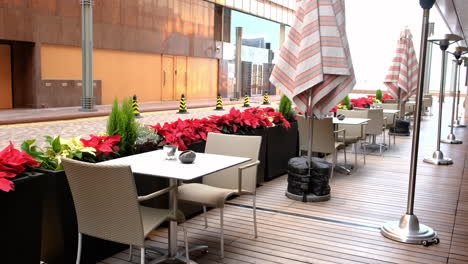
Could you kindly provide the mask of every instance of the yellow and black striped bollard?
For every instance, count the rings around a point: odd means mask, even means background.
[[[179,112],[178,110],[177,114],[188,114],[186,103],[186,99],[184,94],[182,94],[181,97],[179,107]]]
[[[269,100],[269,96],[268,93],[264,93],[263,99],[263,103],[261,104],[265,105],[269,105],[271,104]]]
[[[250,107],[249,98],[248,94],[246,93],[244,97],[244,102],[243,107]]]
[[[223,105],[223,103],[222,98],[220,94],[218,94],[217,97],[216,108],[214,110],[220,111],[224,110]]]
[[[142,118],[142,116],[140,114],[139,108],[137,100],[137,96],[135,94],[133,97],[132,109],[133,107],[133,112],[136,118]]]

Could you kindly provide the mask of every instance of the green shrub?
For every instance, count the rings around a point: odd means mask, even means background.
[[[279,107],[277,111],[282,113],[284,118],[288,120],[292,120],[296,115],[297,114],[295,110],[292,107],[292,103],[290,99],[287,96],[283,95],[281,96]]]
[[[383,100],[383,95],[382,90],[378,89],[377,88],[376,95],[376,99],[380,101],[381,103]]]
[[[351,102],[349,96],[347,96],[342,100],[342,104],[346,106],[348,110],[351,109],[352,109],[352,107]]]
[[[119,147],[121,155],[130,155],[134,153],[135,149],[135,142],[137,137],[138,131],[138,124],[135,118],[132,107],[132,98],[128,98],[123,100],[122,104],[119,108],[118,100],[116,98],[114,101],[111,114],[109,116],[107,127],[107,134],[110,136],[117,135],[121,135],[121,139]]]

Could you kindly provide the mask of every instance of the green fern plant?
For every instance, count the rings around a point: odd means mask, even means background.
[[[277,111],[283,114],[283,117],[288,120],[289,120],[293,119],[296,114],[292,107],[292,103],[291,101],[287,96],[283,95],[281,96],[279,107]]]
[[[383,100],[383,94],[382,90],[378,89],[377,88],[376,95],[376,99],[380,101],[381,103]]]
[[[111,113],[108,120],[107,127],[107,132],[109,136],[117,135],[121,135],[121,139],[119,147],[121,155],[130,155],[134,153],[135,149],[135,142],[137,138],[138,132],[138,124],[133,113],[132,102],[132,98],[128,98],[123,100],[122,104],[119,108],[118,100],[116,98],[114,101]]]

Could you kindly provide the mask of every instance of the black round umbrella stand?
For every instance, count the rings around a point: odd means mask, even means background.
[[[326,201],[331,199],[329,182],[332,166],[330,163],[315,157],[311,159],[310,170],[309,167],[308,157],[304,156],[302,157],[296,157],[289,160],[288,165],[288,185],[286,195],[289,199],[306,202],[317,202]]]

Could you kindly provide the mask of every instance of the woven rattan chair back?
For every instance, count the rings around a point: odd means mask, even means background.
[[[334,153],[335,149],[335,142],[333,122],[333,118],[325,118],[321,120],[314,120],[313,127],[313,134],[312,151],[314,152],[327,153]],[[297,118],[299,134],[300,148],[301,151],[308,151],[309,126],[309,120],[306,120],[304,116],[298,116]]]
[[[62,160],[72,194],[76,211],[78,223],[78,232],[95,237],[121,243],[144,247],[144,234],[141,216],[139,206],[137,199],[137,193],[133,175],[129,166],[123,165],[112,165],[94,164],[77,161],[69,159]]]
[[[228,189],[238,189],[238,168],[243,165],[252,163],[258,160],[262,137],[258,136],[252,136],[230,135],[215,133],[209,133],[205,150],[205,153],[252,158],[251,160],[239,165],[208,175],[203,178],[203,183],[212,186]],[[253,166],[244,170],[242,181],[242,189],[254,193],[256,188],[257,166]]]

